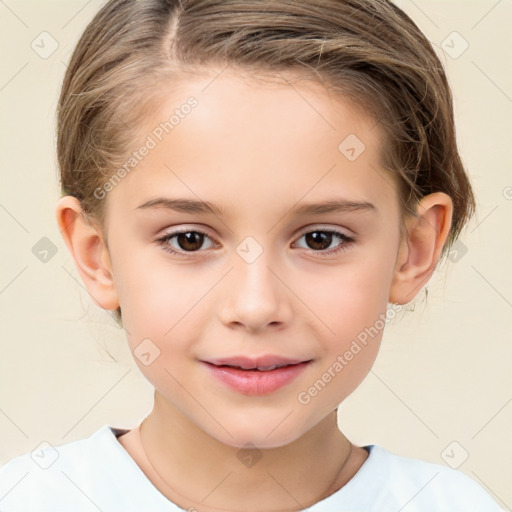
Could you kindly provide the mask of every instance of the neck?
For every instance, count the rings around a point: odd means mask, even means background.
[[[336,410],[331,413],[300,438],[284,446],[264,449],[243,449],[227,445],[216,440],[200,429],[166,401],[156,390],[154,409],[143,422],[139,433],[145,461],[139,464],[156,488],[171,501],[185,510],[194,507],[198,512],[209,511],[295,511],[308,507],[332,494],[350,479],[364,462],[366,452],[352,445],[337,427]]]

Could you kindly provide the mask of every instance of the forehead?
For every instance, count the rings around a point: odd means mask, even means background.
[[[334,192],[354,200],[366,200],[377,203],[394,198],[395,190],[390,176],[386,176],[380,166],[380,155],[383,136],[374,120],[345,98],[331,93],[318,82],[291,75],[279,75],[272,80],[219,70],[205,75],[185,76],[159,94],[159,100],[147,115],[142,141],[152,141],[151,148],[110,196],[122,198],[122,205],[131,210],[157,196],[201,198],[223,203],[223,209],[236,198],[238,207],[254,208],[265,203],[267,209],[285,202],[291,206],[302,198],[312,202]]]

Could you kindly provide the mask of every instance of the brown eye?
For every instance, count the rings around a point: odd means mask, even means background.
[[[317,250],[325,250],[331,245],[333,236],[331,232],[317,231],[306,233],[305,238],[306,242],[310,248]]]
[[[187,251],[194,251],[200,249],[203,243],[204,239],[204,235],[201,233],[191,231],[189,232],[180,233],[176,235],[176,241],[180,249]]]
[[[163,247],[163,249],[172,254],[183,255],[187,253],[204,252],[199,250],[203,247],[205,240],[210,240],[210,237],[206,233],[195,230],[184,230],[167,234],[163,237],[157,240]],[[214,245],[211,243],[210,247]]]
[[[318,229],[313,231],[306,232],[299,238],[304,238],[306,246],[305,249],[310,249],[321,256],[328,256],[347,249],[349,245],[355,242],[355,239],[335,230],[322,230]],[[335,243],[337,239],[342,241],[332,248],[328,249],[334,241]]]

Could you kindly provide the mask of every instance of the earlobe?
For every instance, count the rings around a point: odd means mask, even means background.
[[[438,260],[451,228],[453,211],[453,204],[451,199],[446,193],[436,192],[423,197],[417,206],[417,216],[409,218],[406,222],[406,234],[400,246],[390,289],[389,302],[397,304],[406,304],[412,300],[431,277],[436,267]]]
[[[80,203],[77,198],[70,196],[64,196],[58,201],[56,209],[56,216],[61,234],[74,260],[78,271],[85,286],[94,302],[100,307],[107,310],[113,310],[120,306],[114,282],[109,253],[100,230],[88,221],[82,210]]]

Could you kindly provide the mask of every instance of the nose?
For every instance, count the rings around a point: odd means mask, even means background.
[[[292,293],[286,285],[286,280],[280,273],[277,265],[272,264],[264,251],[255,261],[249,263],[235,255],[238,259],[225,282],[221,292],[222,296],[219,314],[222,323],[231,328],[244,328],[253,332],[258,332],[265,330],[268,326],[274,329],[281,328],[290,323],[292,316],[292,309],[290,301]]]

